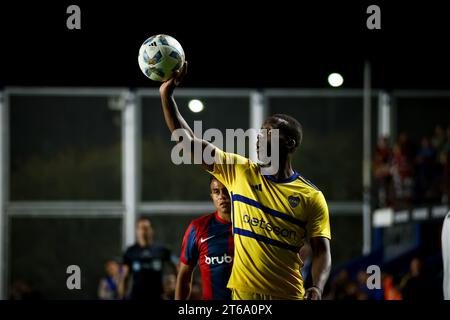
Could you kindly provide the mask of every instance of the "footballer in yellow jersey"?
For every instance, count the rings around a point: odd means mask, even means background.
[[[331,257],[329,241],[331,237],[327,204],[321,191],[292,168],[290,160],[302,141],[302,129],[298,121],[287,115],[280,114],[269,117],[263,124],[263,128],[267,134],[258,136],[258,157],[261,158],[260,151],[261,144],[271,141],[270,136],[273,129],[279,131],[279,166],[274,175],[264,175],[259,164],[235,154],[227,153],[196,137],[178,110],[173,95],[176,86],[178,86],[187,69],[187,62],[180,72],[160,86],[160,92],[165,121],[170,130],[182,129],[191,144],[201,144],[202,150],[209,148],[213,150],[215,161],[211,164],[203,163],[204,167],[226,186],[230,193],[232,204],[232,225],[234,237],[234,263],[228,286],[232,291],[232,298],[237,300],[266,299],[321,299],[322,292],[331,267]],[[312,249],[312,265],[311,272],[313,285],[305,291],[303,281],[300,271],[303,263],[298,252],[308,238]]]
[[[306,236],[330,238],[330,230],[327,206],[323,194],[313,185],[297,173],[293,173],[290,177],[278,180],[272,176],[262,176],[259,165],[254,163],[247,159],[232,159],[240,156],[216,149],[215,153],[217,160],[211,173],[217,177],[230,191],[232,203],[232,221],[235,247],[234,264],[228,287],[233,290],[265,294],[288,299],[302,299],[304,295],[303,280],[300,271],[303,265],[299,255],[300,249],[304,243]],[[232,162],[236,165],[227,165]]]

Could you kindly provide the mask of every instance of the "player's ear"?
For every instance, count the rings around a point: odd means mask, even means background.
[[[297,144],[295,140],[293,139],[289,139],[286,144],[289,151],[293,151],[296,148]]]

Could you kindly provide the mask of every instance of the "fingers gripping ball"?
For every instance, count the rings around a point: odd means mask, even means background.
[[[149,78],[155,81],[163,82],[171,78],[174,72],[179,71],[185,61],[185,56],[183,48],[175,38],[167,35],[160,34],[148,38],[141,46],[139,51],[138,60],[139,66],[143,73]]]

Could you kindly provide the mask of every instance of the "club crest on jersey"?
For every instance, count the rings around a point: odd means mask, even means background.
[[[291,207],[293,208],[297,207],[300,201],[300,198],[299,197],[295,197],[291,195],[291,196],[288,197],[288,200]]]

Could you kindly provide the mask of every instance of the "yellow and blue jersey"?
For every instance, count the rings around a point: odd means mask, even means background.
[[[264,294],[290,299],[302,299],[304,294],[303,281],[300,271],[303,265],[298,252],[304,243],[306,237],[324,237],[331,239],[328,209],[323,193],[310,182],[297,173],[289,178],[282,180],[277,180],[271,176],[263,175],[259,165],[244,157],[216,149],[214,169],[210,172],[226,186],[230,193],[232,201],[232,223],[234,238],[234,263],[228,286],[231,289]]]

